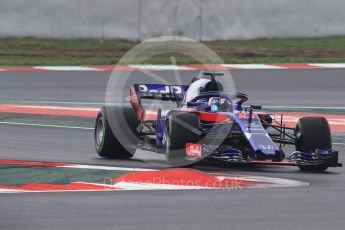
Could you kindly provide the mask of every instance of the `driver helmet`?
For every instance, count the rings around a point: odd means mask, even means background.
[[[208,79],[199,78],[195,78],[190,85],[186,93],[186,102],[192,101],[193,99],[201,93],[205,92],[216,91],[222,91],[223,89],[222,85],[218,82],[215,82]]]
[[[205,79],[199,79],[190,84],[190,85],[186,93],[186,100],[187,102],[191,101],[202,92],[205,88],[207,84],[207,83],[211,82],[211,80]]]

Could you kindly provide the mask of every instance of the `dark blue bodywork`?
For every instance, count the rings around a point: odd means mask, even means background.
[[[150,146],[159,153],[165,153],[167,133],[166,130],[167,121],[171,115],[176,112],[190,112],[212,117],[212,113],[228,118],[221,122],[213,121],[201,122],[202,129],[209,139],[215,138],[222,136],[224,140],[221,145],[214,148],[209,152],[205,151],[209,149],[207,144],[203,144],[203,150],[208,158],[213,158],[232,162],[251,163],[287,164],[296,165],[320,164],[327,163],[329,167],[342,166],[338,162],[338,153],[330,149],[319,150],[316,152],[302,152],[296,151],[286,158],[280,144],[277,146],[277,136],[274,140],[271,134],[267,132],[267,128],[272,124],[273,117],[268,113],[258,113],[254,111],[257,106],[243,106],[243,103],[248,99],[246,95],[242,93],[210,92],[198,94],[192,101],[185,101],[185,94],[188,88],[188,85],[173,85],[144,84],[133,86],[136,93],[137,104],[132,107],[142,106],[141,99],[155,99],[176,102],[176,107],[164,111],[160,108],[154,111],[154,119],[143,119],[143,123],[154,130],[155,139],[154,146]],[[217,97],[229,101],[231,106],[228,111],[216,110],[207,104],[208,98]],[[219,131],[221,126],[228,126],[228,131],[224,134]],[[291,138],[290,141],[280,139],[294,145],[295,139]],[[280,127],[282,131],[284,127]]]

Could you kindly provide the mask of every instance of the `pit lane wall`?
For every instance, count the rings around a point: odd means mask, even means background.
[[[339,35],[345,35],[345,0],[221,0],[0,0],[0,37],[28,37],[51,38],[62,38],[66,39],[75,38],[116,39],[143,40],[154,37],[176,35],[183,36],[198,40],[237,39],[272,38],[303,37],[315,37]]]

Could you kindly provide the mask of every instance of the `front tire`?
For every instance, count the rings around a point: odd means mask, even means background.
[[[305,117],[300,119],[299,118],[295,131],[295,146],[297,151],[306,152],[314,152],[318,149],[327,149],[327,150],[332,148],[331,135],[330,128],[327,120],[323,117]],[[312,166],[306,165],[302,165],[304,166],[299,166],[300,170],[305,171],[323,171],[327,170],[328,166],[322,165],[318,166],[310,165]]]
[[[103,107],[100,111],[96,119],[94,135],[95,147],[97,152],[99,156],[106,158],[117,159],[130,159],[134,154],[136,149],[136,145],[138,141],[138,134],[136,129],[139,124],[135,111],[131,108],[127,107],[122,108],[120,107]],[[112,128],[119,130],[118,135],[114,135]],[[113,127],[109,124],[114,124]]]
[[[168,119],[167,131],[166,156],[168,164],[174,167],[189,166],[195,164],[195,161],[190,160],[186,159],[186,143],[197,143],[201,140],[200,121],[198,116],[196,113],[180,112],[174,112]]]

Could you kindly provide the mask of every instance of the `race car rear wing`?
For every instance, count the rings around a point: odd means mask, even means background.
[[[165,100],[172,101],[181,100],[183,97],[184,92],[188,89],[188,86],[184,85],[171,85],[151,84],[135,84],[133,87],[135,91],[135,92],[139,98],[137,99],[148,99]]]
[[[139,120],[143,119],[145,111],[141,103],[142,98],[143,99],[159,100],[166,101],[176,101],[178,105],[183,99],[183,97],[189,86],[187,85],[172,85],[152,84],[134,84],[130,89],[130,99],[132,107],[137,111],[138,118]]]

